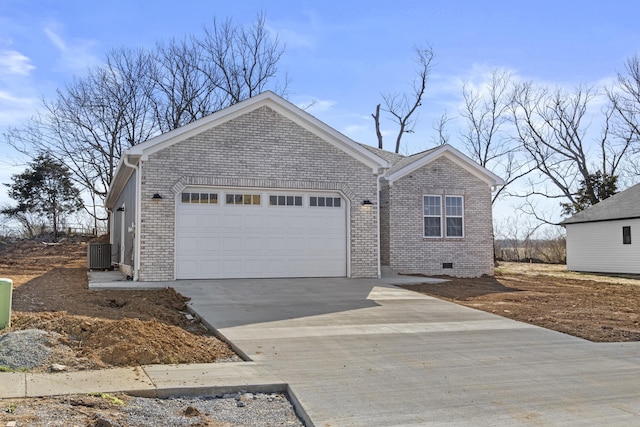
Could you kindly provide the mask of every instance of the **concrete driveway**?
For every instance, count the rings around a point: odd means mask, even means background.
[[[278,279],[238,280],[180,281],[173,283],[177,291],[190,297],[192,309],[249,357],[286,382],[315,426],[414,426],[437,425],[473,426],[554,425],[640,425],[640,343],[594,343],[467,308],[391,286],[380,280],[356,279]]]

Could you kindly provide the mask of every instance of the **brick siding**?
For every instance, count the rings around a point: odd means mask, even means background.
[[[420,273],[428,275],[445,274],[460,277],[476,277],[486,274],[493,275],[493,243],[491,189],[486,183],[445,157],[440,157],[416,171],[393,182],[391,186],[383,186],[382,201],[388,199],[389,212],[388,226],[389,242],[381,244],[383,263],[402,273]],[[423,195],[456,195],[464,197],[464,238],[423,238]],[[443,263],[453,263],[453,269],[443,269]],[[381,219],[385,218],[384,205]]]
[[[165,281],[174,279],[175,202],[177,194],[188,185],[202,185],[255,188],[310,189],[340,191],[350,202],[349,234],[350,248],[350,272],[352,277],[375,277],[377,273],[377,212],[375,206],[361,206],[363,199],[376,200],[376,178],[371,169],[337,148],[267,107],[260,108],[157,152],[141,163],[141,200],[140,249],[141,253],[139,281]],[[162,194],[163,199],[151,199],[154,193]]]

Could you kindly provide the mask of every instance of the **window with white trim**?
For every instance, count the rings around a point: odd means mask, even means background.
[[[260,194],[235,194],[227,193],[225,200],[227,205],[261,205],[261,198]]]
[[[181,192],[181,203],[189,203],[212,204],[218,204],[218,193],[211,193],[189,192]]]
[[[464,204],[462,196],[445,196],[445,207],[446,229],[446,237],[463,237],[463,222]]]
[[[431,238],[439,238],[443,237],[452,238],[459,238],[464,236],[464,201],[463,196],[444,196],[444,210],[443,207],[443,196],[437,195],[424,195],[423,201],[424,237]]]
[[[269,195],[269,206],[302,206],[302,196],[294,195]]]
[[[323,197],[313,196],[309,198],[309,207],[341,207],[341,197]]]
[[[442,237],[442,229],[441,225],[442,221],[442,198],[438,195],[427,195],[423,197],[424,234],[424,237]]]

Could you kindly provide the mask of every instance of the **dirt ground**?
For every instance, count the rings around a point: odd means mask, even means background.
[[[164,363],[208,363],[238,358],[228,346],[211,335],[201,323],[186,316],[186,304],[188,300],[171,289],[152,291],[89,291],[88,286],[86,260],[87,242],[65,241],[55,245],[31,241],[22,241],[8,245],[0,245],[0,277],[8,277],[14,280],[11,330],[40,329],[62,334],[61,345],[55,348],[55,363],[66,365],[69,371],[77,370]],[[40,366],[32,371],[46,371],[49,366]]]
[[[87,285],[86,242],[65,241],[58,245],[24,241],[8,245],[0,243],[0,276],[14,279],[13,310],[11,331],[34,328],[60,333],[62,337],[54,352],[51,362],[67,365],[69,370],[96,369],[159,363],[195,363],[221,361],[237,358],[227,345],[212,337],[198,321],[186,318],[186,299],[171,289],[155,291],[89,291]],[[640,341],[640,278],[626,278],[568,273],[564,266],[550,266],[504,263],[496,271],[496,276],[473,279],[450,278],[446,283],[404,286],[409,289],[503,316],[595,341]],[[58,414],[60,421],[45,425],[112,426],[108,419],[116,420],[122,417],[121,403],[115,403],[119,398],[126,403],[130,397],[119,394],[112,396],[77,395],[35,399],[0,399],[0,424],[17,420],[19,425],[43,425],[37,413]],[[195,419],[191,425],[206,426],[243,425]],[[49,363],[31,370],[37,372],[48,371]]]
[[[405,288],[470,307],[597,342],[613,342],[640,341],[640,277],[627,276],[621,277],[567,272],[565,265],[551,265],[520,263],[501,263],[493,277],[466,279],[442,277],[450,280],[444,283],[403,286]]]

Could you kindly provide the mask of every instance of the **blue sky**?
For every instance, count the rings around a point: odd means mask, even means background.
[[[444,112],[455,119],[460,108],[462,83],[482,84],[491,68],[508,69],[521,79],[570,88],[582,83],[593,84],[610,81],[623,67],[625,59],[640,51],[640,2],[632,0],[608,1],[543,1],[534,2],[494,1],[316,1],[204,1],[200,0],[139,2],[134,0],[101,2],[70,0],[3,0],[0,4],[0,132],[29,118],[39,107],[39,99],[50,97],[75,75],[82,75],[88,66],[98,64],[108,50],[118,47],[152,46],[156,40],[202,33],[202,28],[215,17],[222,19],[229,17],[240,24],[253,22],[258,12],[265,11],[268,26],[287,46],[279,68],[291,77],[288,93],[290,101],[302,105],[317,101],[310,113],[359,142],[377,144],[371,116],[382,93],[406,91],[414,73],[413,46],[429,43],[437,54],[415,134],[407,135],[405,152],[415,152],[431,147],[435,139],[434,122]],[[10,174],[23,170],[24,166],[12,166],[20,159],[0,141],[0,182],[9,182]],[[451,142],[456,146],[458,121],[454,120],[450,126]],[[7,200],[4,188],[0,190],[0,202]]]

